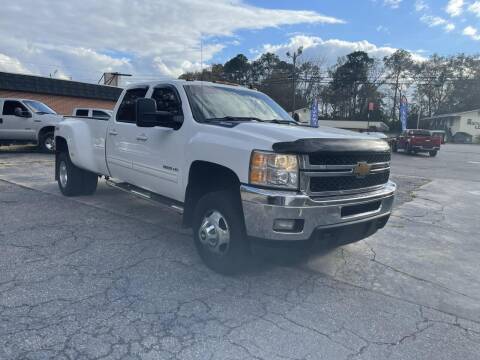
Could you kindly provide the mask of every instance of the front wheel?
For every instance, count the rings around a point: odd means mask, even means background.
[[[434,151],[430,151],[429,154],[431,157],[435,157],[436,156],[438,151],[436,150],[432,150]]]
[[[52,132],[46,132],[40,137],[39,146],[41,151],[47,153],[53,153],[55,149],[55,144],[54,133]]]
[[[96,190],[98,180],[98,176],[91,172],[79,168],[73,164],[68,153],[59,153],[57,159],[58,165],[58,173],[57,175],[59,187],[63,195],[67,196],[92,195]]]
[[[248,242],[246,236],[242,210],[240,201],[233,190],[222,190],[205,194],[197,204],[194,212],[193,223],[193,234],[196,248],[201,258],[209,268],[219,273],[227,275],[232,275],[241,272],[246,263],[249,251]]]

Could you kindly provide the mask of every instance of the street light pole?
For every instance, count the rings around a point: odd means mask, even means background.
[[[286,54],[287,57],[292,59],[293,61],[293,92],[292,111],[292,116],[296,108],[296,63],[297,59],[303,52],[303,46],[302,46],[292,53],[288,52]]]

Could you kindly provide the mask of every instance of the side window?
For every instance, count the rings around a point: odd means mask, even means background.
[[[20,102],[18,101],[14,101],[8,100],[4,102],[3,111],[3,115],[15,115],[15,108],[21,108],[23,112],[24,111],[28,111],[26,107]]]
[[[76,116],[84,117],[88,117],[88,109],[77,109],[76,112]]]
[[[136,123],[135,114],[135,100],[139,98],[145,97],[148,87],[139,88],[127,90],[127,91],[118,109],[116,119],[119,122]]]
[[[103,111],[95,110],[93,110],[92,115],[92,117],[103,118],[109,119],[108,118],[111,116],[109,115]]]
[[[182,115],[182,111],[181,102],[176,92],[173,88],[167,87],[163,87],[161,88],[156,88],[153,93],[152,97],[156,102],[158,111],[166,111],[170,112],[175,115]]]

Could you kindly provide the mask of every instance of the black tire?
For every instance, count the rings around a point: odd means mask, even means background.
[[[397,153],[398,151],[397,145],[394,141],[394,143],[392,143],[392,152]]]
[[[42,134],[39,140],[39,147],[42,152],[47,153],[52,153],[55,151],[54,142],[54,133],[53,131],[49,131]]]
[[[410,145],[407,145],[406,150],[407,154],[412,155],[412,149]]]
[[[72,163],[68,153],[63,152],[57,155],[57,162],[58,174],[57,179],[58,185],[62,194],[69,197],[83,195],[92,195],[96,190],[98,180],[98,176],[95,174],[79,168]],[[66,178],[62,175],[65,170],[66,174]]]
[[[246,235],[242,209],[239,197],[233,190],[221,190],[209,193],[200,198],[194,211],[193,218],[193,233],[195,245],[200,256],[203,261],[209,268],[218,273],[226,275],[233,275],[245,270],[245,265],[247,262],[250,250],[249,243]],[[208,240],[205,237],[204,227],[202,228],[203,222],[209,217],[213,216],[217,212],[223,217],[224,223],[219,222],[221,229],[227,229],[229,234],[229,244],[225,247],[217,247],[207,244]],[[203,235],[203,243],[201,238]]]
[[[435,157],[437,155],[438,151],[436,150],[432,150],[434,151],[429,151],[429,154],[431,157]]]

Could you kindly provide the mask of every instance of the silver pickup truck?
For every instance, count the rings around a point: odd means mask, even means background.
[[[12,98],[0,98],[0,107],[1,111],[0,118],[0,145],[25,144],[37,144],[42,151],[53,153],[54,149],[54,128],[59,122],[63,120],[63,116],[59,115],[45,104],[36,100]]]

